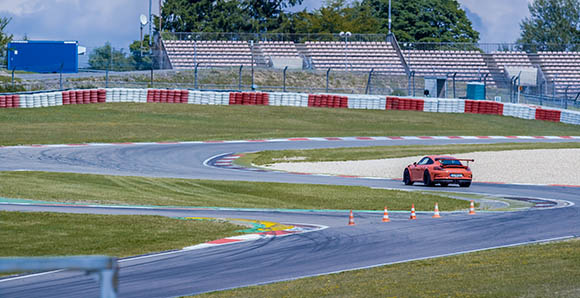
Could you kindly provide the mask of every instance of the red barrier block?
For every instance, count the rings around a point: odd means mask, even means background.
[[[4,96],[0,96],[0,108],[6,108],[6,97]]]
[[[181,90],[181,103],[188,103],[189,91],[187,90]]]
[[[160,102],[163,103],[167,103],[168,101],[168,90],[160,90]]]
[[[97,98],[99,103],[105,103],[106,101],[106,90],[104,89],[101,89],[97,90]]]
[[[154,89],[153,94],[153,102],[156,103],[160,103],[161,101],[161,94],[162,90],[156,89]]]
[[[90,93],[90,103],[98,103],[98,94],[97,90],[94,89],[89,91]]]
[[[64,91],[60,94],[62,94],[63,105],[67,105],[70,104],[70,92],[68,91]]]
[[[314,95],[310,94],[308,96],[308,105],[309,107],[313,107],[314,105]]]
[[[18,108],[20,107],[20,95],[16,94],[14,95],[13,96],[13,107]]]
[[[147,92],[147,102],[149,103],[153,102],[154,94],[154,90],[150,89],[148,89]]]
[[[538,120],[542,120],[556,122],[560,122],[561,112],[556,110],[549,110],[538,108],[537,110],[536,108],[536,113],[535,118]]]
[[[167,90],[165,91],[167,95],[167,103],[174,103],[175,93],[173,90]]]
[[[70,93],[69,92],[70,98],[70,104],[77,104],[77,98],[76,100],[77,94],[77,92],[75,91],[69,91]]]
[[[91,101],[91,94],[90,90],[84,90],[80,92],[84,93],[83,94],[83,103],[85,104],[89,104]]]
[[[246,105],[255,105],[257,100],[257,94],[255,93],[244,93],[245,96],[244,97],[243,104]]]
[[[504,107],[503,103],[497,103],[498,108],[497,113],[497,115],[503,115]]]
[[[229,95],[229,104],[231,105],[235,104],[235,92],[230,92]]]
[[[13,106],[12,95],[7,95],[5,96],[6,108],[12,108]]]

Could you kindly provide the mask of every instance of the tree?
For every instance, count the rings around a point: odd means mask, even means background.
[[[8,43],[12,40],[13,36],[14,35],[9,35],[4,32],[6,26],[10,23],[11,19],[11,18],[4,17],[0,17],[0,57],[2,61],[2,65],[3,64],[5,63],[6,51],[6,47]]]
[[[138,40],[133,42],[129,47],[131,55],[128,59],[130,64],[132,65],[135,70],[145,70],[151,68],[151,61],[149,41],[149,35],[145,35],[142,41]]]
[[[472,24],[466,16],[465,11],[461,9],[457,0],[409,0],[405,1],[392,1],[392,30],[400,41],[407,42],[477,42],[480,34],[472,28]],[[360,33],[373,34],[380,33],[384,34],[388,33],[388,0],[365,0],[359,1],[331,0],[326,2],[326,5],[311,13],[303,11],[296,14],[296,31],[310,33],[336,33],[342,31],[349,31],[353,33]]]
[[[305,11],[299,12],[296,16],[296,31],[303,33],[337,33],[343,31],[349,31],[353,33],[375,33],[379,26],[379,20],[373,16],[373,12],[369,6],[356,1],[349,6],[345,0],[331,0],[326,2],[326,5],[310,13]]]
[[[549,51],[580,50],[580,0],[535,0],[527,6],[530,12],[530,17],[525,18],[520,24],[521,34],[517,42],[526,50],[539,51],[537,50]]]
[[[123,49],[118,50],[113,48],[110,43],[106,43],[104,46],[95,48],[91,52],[89,56],[89,63],[90,67],[94,69],[105,70],[112,70],[116,71],[133,70],[133,65],[129,61],[124,52]]]
[[[279,29],[280,21],[284,21],[285,15],[283,10],[294,5],[302,3],[302,0],[245,0],[241,1],[221,0],[165,0],[161,10],[162,27],[160,31],[181,32],[263,32]]]
[[[281,21],[284,19],[284,9],[303,3],[302,0],[244,0],[240,3],[242,8],[250,18],[250,32],[257,33],[266,32],[278,29]]]
[[[479,32],[473,29],[471,21],[467,17],[465,11],[461,9],[457,0],[407,0],[405,1],[392,1],[392,30],[399,41],[408,42],[465,42],[474,43],[479,41]],[[380,22],[380,27],[377,31],[381,33],[388,33],[388,0],[363,0],[361,4],[370,6],[374,10],[374,15]]]

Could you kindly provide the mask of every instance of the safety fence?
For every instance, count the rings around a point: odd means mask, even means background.
[[[126,102],[143,103],[172,103],[210,105],[257,105],[336,108],[385,110],[398,110],[449,113],[463,113],[500,115],[532,120],[532,119],[580,125],[580,111],[563,109],[549,108],[539,106],[488,101],[439,98],[419,98],[373,95],[347,94],[319,94],[268,92],[223,92],[190,90],[110,88],[106,89],[90,89],[16,94],[0,96],[0,108],[33,108],[77,104]]]

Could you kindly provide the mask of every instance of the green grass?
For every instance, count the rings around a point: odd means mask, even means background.
[[[257,106],[209,106],[178,104],[148,104],[111,103],[107,104],[77,105],[32,109],[0,109],[0,145],[72,143],[89,142],[122,142],[245,139],[328,136],[443,135],[580,135],[580,127],[559,123],[525,120],[508,117],[486,115],[430,113],[405,111],[387,111]]]
[[[530,150],[533,149],[559,149],[580,148],[580,142],[572,143],[514,143],[492,144],[468,144],[438,145],[390,146],[363,147],[351,148],[321,149],[299,150],[265,151],[245,155],[236,161],[236,163],[248,165],[249,164],[261,165],[270,164],[278,162],[308,162],[331,161],[362,160],[367,160],[389,158],[396,158],[414,156],[445,154],[455,154],[486,151]]]
[[[348,186],[318,185],[227,181],[216,181],[110,176],[61,173],[32,172],[0,172],[0,197],[30,199],[61,202],[172,206],[199,206],[253,208],[327,209],[383,210],[385,204],[392,210],[408,210],[412,202],[418,210],[432,210],[434,202],[438,202],[441,210],[457,210],[469,208],[467,202],[436,195]]]
[[[580,297],[580,291],[580,240],[556,243],[532,245],[520,247],[499,249],[456,256],[399,264],[299,280],[200,295],[203,297]]]
[[[237,230],[244,229],[244,227],[224,222],[181,220],[158,216],[102,215],[79,214],[12,212],[0,211],[0,256],[39,256],[62,255],[85,255],[100,254],[120,257],[124,257],[148,253],[182,248],[188,246],[238,234]]]

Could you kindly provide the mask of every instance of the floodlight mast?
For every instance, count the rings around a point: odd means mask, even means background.
[[[389,0],[388,18],[388,33],[391,34],[391,25],[392,21],[391,16],[391,0]]]

